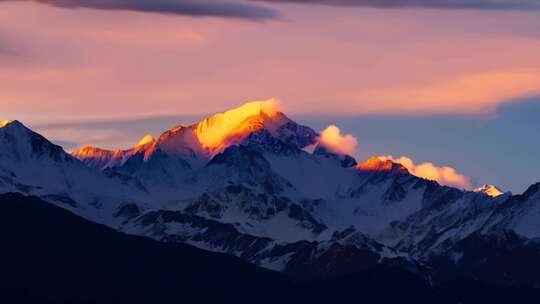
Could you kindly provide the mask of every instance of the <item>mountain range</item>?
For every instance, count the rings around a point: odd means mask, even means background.
[[[259,267],[283,273],[300,280],[337,278],[380,269],[409,272],[431,288],[451,286],[457,282],[475,282],[484,286],[514,288],[540,288],[540,217],[540,183],[530,186],[524,194],[514,195],[488,185],[472,191],[449,187],[413,175],[401,164],[376,156],[359,163],[352,156],[339,153],[324,144],[317,132],[290,119],[270,102],[252,102],[235,109],[209,117],[191,125],[178,125],[162,133],[157,139],[147,134],[131,149],[112,151],[95,147],[84,147],[70,154],[18,121],[6,121],[0,124],[0,193],[17,193],[35,198],[64,209],[91,222],[104,225],[125,234],[152,238],[159,242],[190,245],[203,250],[233,256]]]

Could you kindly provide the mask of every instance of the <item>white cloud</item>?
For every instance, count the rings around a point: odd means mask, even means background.
[[[340,129],[334,125],[330,125],[322,131],[319,140],[319,144],[327,149],[332,152],[342,154],[351,155],[355,152],[358,145],[358,142],[356,138],[350,134],[346,134],[342,135]]]

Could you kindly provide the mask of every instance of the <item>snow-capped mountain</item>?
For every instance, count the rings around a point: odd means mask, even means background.
[[[482,186],[477,188],[472,191],[477,192],[483,193],[491,197],[498,197],[506,194],[511,195],[511,192],[504,192],[497,187],[493,185],[484,185]]]
[[[309,128],[298,125],[288,118],[282,113],[277,111],[272,101],[259,101],[246,104],[238,108],[217,114],[188,126],[178,125],[173,128],[162,133],[157,140],[147,134],[136,146],[125,151],[109,151],[92,147],[84,147],[72,154],[90,166],[99,169],[119,167],[125,164],[131,158],[143,155],[142,160],[148,161],[154,153],[161,153],[172,156],[178,156],[183,158],[193,167],[200,167],[205,165],[208,160],[231,146],[240,144],[254,146],[263,149],[280,149],[272,145],[272,139],[278,139],[282,144],[296,148],[302,148],[315,142],[317,134]]]
[[[40,135],[27,128],[21,123],[17,121],[6,121],[0,125],[0,144],[2,148],[0,151],[0,159],[2,175],[2,186],[11,189],[24,189],[30,191],[45,191],[48,189],[68,189],[73,188],[73,183],[79,173],[88,171],[86,166],[76,159],[63,151],[62,148],[53,144]]]
[[[72,154],[91,167],[101,170],[107,169],[123,174],[136,177],[150,185],[160,188],[165,183],[168,187],[180,184],[192,173],[205,167],[213,157],[225,151],[228,147],[238,145],[248,146],[256,150],[280,154],[298,153],[300,149],[315,142],[318,134],[310,128],[298,125],[276,109],[273,101],[259,101],[246,104],[238,108],[214,115],[208,118],[188,126],[178,125],[164,132],[155,140],[147,135],[134,147],[124,151],[120,150],[110,151],[92,147],[84,147]]]
[[[433,284],[441,284],[466,267],[479,261],[469,245],[476,240],[486,248],[504,246],[504,239],[517,248],[530,250],[540,236],[540,185],[532,186],[525,194],[513,196],[490,185],[474,191],[463,191],[414,176],[403,166],[392,161],[374,157],[358,164],[352,156],[335,154],[318,145],[311,153],[305,148],[316,145],[319,135],[308,127],[297,124],[267,102],[253,102],[187,126],[179,125],[163,133],[156,139],[147,135],[131,149],[111,151],[86,146],[71,155],[17,122],[9,122],[0,128],[0,167],[2,192],[19,192],[42,196],[57,204],[93,221],[103,223],[126,233],[147,236],[164,242],[184,242],[207,250],[232,254],[258,265],[280,271],[317,275],[341,274],[384,265],[409,269],[437,279]],[[486,274],[478,270],[478,277]]]
[[[87,146],[83,147],[72,153],[72,155],[82,161],[90,167],[101,170],[122,166],[128,159],[152,145],[155,141],[152,135],[148,134],[141,139],[134,147],[128,150],[117,150],[113,151]]]
[[[59,146],[52,143],[42,136],[32,131],[18,121],[10,121],[0,124],[0,189],[1,193],[12,192],[18,192],[35,195],[96,221],[103,222],[108,221],[109,215],[116,205],[124,201],[139,200],[144,201],[145,193],[144,185],[129,177],[115,174],[109,174],[90,168],[76,158],[67,153]]]

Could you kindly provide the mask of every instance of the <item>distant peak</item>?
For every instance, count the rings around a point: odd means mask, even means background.
[[[148,134],[143,137],[143,139],[142,137],[136,145],[136,147],[143,146],[147,144],[151,143],[155,141],[154,137],[150,134]]]
[[[387,159],[383,159],[379,157],[375,156],[370,158],[367,160],[357,165],[356,168],[361,171],[386,172],[393,172],[402,173],[407,172],[407,169],[400,164],[399,164]]]
[[[493,185],[485,185],[483,186],[478,188],[474,190],[474,192],[483,193],[491,197],[498,197],[505,194],[505,192],[504,192],[495,186]]]
[[[90,146],[83,146],[78,150],[73,152],[72,155],[78,158],[93,157],[107,155],[111,154],[114,152],[107,150],[98,148]]]
[[[0,129],[9,129],[11,133],[12,132],[14,131],[17,132],[28,131],[32,131],[19,121],[17,120],[5,120],[0,122]]]
[[[3,120],[5,121],[1,121],[0,124],[0,128],[2,128],[13,123],[18,123],[18,121],[16,120]]]

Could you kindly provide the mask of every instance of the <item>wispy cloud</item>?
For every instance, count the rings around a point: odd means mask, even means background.
[[[443,9],[464,9],[487,10],[536,10],[540,9],[540,0],[254,0],[259,1],[281,3],[318,4],[337,6],[357,6],[379,8],[420,8]]]
[[[464,75],[435,83],[428,84],[366,89],[356,94],[352,94],[351,98],[360,102],[369,102],[372,106],[371,110],[375,113],[380,112],[389,112],[393,110],[397,113],[407,114],[432,113],[443,111],[447,113],[487,113],[492,114],[499,105],[511,101],[540,94],[540,70],[530,69],[494,71]]]
[[[245,2],[234,1],[230,0],[226,1],[216,0],[0,0],[0,2],[15,1],[35,2],[37,3],[72,9],[83,8],[106,10],[122,10],[142,12],[147,12],[193,16],[205,16],[235,18],[258,20],[274,19],[278,17],[278,12],[269,8]]]
[[[29,127],[50,139],[55,143],[71,151],[86,145],[96,146],[101,148],[114,149],[124,149],[132,146],[144,135],[150,133],[157,136],[166,130],[180,123],[187,124],[194,122],[202,117],[197,116],[157,116],[153,117],[142,117],[99,119],[92,118],[67,120],[33,121],[35,118],[27,122]]]

